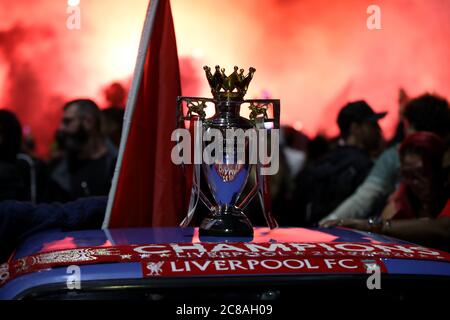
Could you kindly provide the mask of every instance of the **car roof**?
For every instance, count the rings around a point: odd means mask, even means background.
[[[64,291],[69,277],[69,268],[75,265],[82,275],[83,287],[97,286],[130,287],[171,285],[172,280],[179,286],[197,284],[205,280],[210,287],[222,281],[227,284],[237,280],[254,280],[260,283],[273,283],[277,281],[303,281],[314,278],[314,282],[324,281],[330,277],[345,279],[364,276],[370,266],[376,263],[382,272],[389,276],[428,277],[441,277],[450,278],[450,254],[440,252],[381,235],[342,228],[276,228],[255,228],[253,238],[199,237],[198,228],[141,228],[71,231],[53,230],[29,236],[15,251],[8,264],[0,266],[0,274],[10,274],[0,287],[0,299],[23,297],[37,290],[51,292],[58,288]]]
[[[342,228],[281,228],[271,229],[264,227],[254,228],[254,238],[222,237],[199,237],[197,228],[159,227],[161,228],[140,228],[118,229],[71,231],[52,230],[36,234],[26,239],[16,250],[13,258],[17,259],[35,254],[52,251],[88,247],[106,247],[126,245],[177,243],[224,242],[249,242],[253,243],[274,242],[284,242],[335,243],[339,242],[362,243],[405,244],[408,242],[381,235]]]

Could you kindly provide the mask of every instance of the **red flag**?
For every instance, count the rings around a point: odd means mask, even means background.
[[[175,35],[169,0],[152,0],[147,15],[141,39],[136,66],[125,113],[124,128],[115,172],[110,193],[108,206],[103,227],[108,228],[159,226],[175,226],[180,223],[185,213],[185,194],[183,177],[180,170],[171,162],[171,150],[173,146],[171,135],[176,125],[176,97],[181,95],[180,77]]]

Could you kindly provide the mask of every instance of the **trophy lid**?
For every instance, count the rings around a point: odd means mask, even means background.
[[[221,69],[219,65],[216,65],[214,75],[211,71],[211,68],[208,66],[204,66],[205,73],[212,92],[214,98],[218,100],[242,100],[246,94],[249,84],[251,81],[256,70],[255,68],[251,67],[249,69],[249,73],[246,75],[244,75],[244,69],[240,69],[235,65],[234,70],[228,77],[225,73],[225,69],[223,68]]]

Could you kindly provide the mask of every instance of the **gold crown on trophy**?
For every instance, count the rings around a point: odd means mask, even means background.
[[[236,99],[243,99],[247,91],[249,84],[252,79],[256,69],[252,67],[249,68],[249,73],[246,75],[244,75],[244,69],[239,69],[236,65],[234,68],[234,72],[227,76],[226,76],[224,67],[222,70],[218,64],[215,68],[214,74],[212,74],[210,66],[204,66],[204,68],[208,82],[211,88],[211,91],[215,99],[221,100]]]

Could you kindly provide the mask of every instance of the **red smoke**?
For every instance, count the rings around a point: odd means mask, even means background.
[[[202,66],[220,64],[230,71],[234,65],[246,68],[254,66],[257,70],[247,96],[256,98],[267,94],[282,101],[282,122],[303,127],[307,133],[313,134],[319,131],[336,134],[335,119],[338,109],[349,100],[365,98],[377,111],[388,110],[389,114],[382,123],[386,133],[390,134],[397,118],[397,94],[402,86],[411,97],[429,90],[450,98],[450,2],[445,0],[379,0],[375,1],[357,0],[338,1],[318,0],[233,0],[221,1],[199,0],[193,1],[171,0],[182,70],[183,94],[211,96],[202,72]],[[0,0],[0,107],[16,110],[24,126],[30,126],[33,135],[37,138],[39,155],[46,154],[55,129],[58,125],[61,106],[66,100],[81,97],[94,98],[103,108],[111,103],[105,95],[105,89],[112,83],[117,82],[127,88],[133,71],[147,0],[124,1],[120,0],[81,0],[81,30],[66,29],[67,1],[27,0],[16,1]],[[368,30],[366,26],[367,8],[372,3],[381,8],[381,30]],[[122,98],[113,94],[113,101]]]
[[[56,60],[51,63],[44,63],[52,60],[52,52],[55,48],[52,40],[55,36],[51,28],[44,26],[25,27],[20,25],[16,25],[11,28],[0,32],[0,61],[5,71],[2,90],[0,94],[2,107],[14,110],[22,121],[25,131],[35,135],[38,131],[40,141],[50,142],[59,120],[59,110],[64,101],[63,97],[49,87],[52,80],[52,65]],[[45,146],[40,143],[37,152],[43,154],[46,150]]]
[[[320,130],[336,134],[335,118],[339,109],[347,100],[366,99],[377,111],[386,110],[390,112],[381,124],[387,134],[391,134],[397,118],[397,98],[399,89],[404,88],[409,95],[414,96],[427,91],[433,91],[450,98],[450,1],[444,0],[352,0],[340,1],[318,0],[260,0],[198,1],[194,2],[178,0],[173,2],[175,24],[177,28],[179,48],[183,54],[202,53],[203,61],[210,65],[223,64],[231,71],[234,64],[247,67],[254,66],[257,71],[250,87],[250,95],[257,98],[266,88],[272,97],[281,99],[282,122],[292,124],[300,120],[307,132],[313,134]],[[377,4],[381,10],[381,30],[367,30],[366,21],[369,16],[366,12],[370,4]],[[204,87],[203,93],[208,96],[208,90]]]

